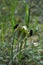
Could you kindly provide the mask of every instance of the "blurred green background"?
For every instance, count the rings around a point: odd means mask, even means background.
[[[31,2],[30,4],[30,0],[0,0],[0,65],[38,65],[43,65],[43,0],[31,0]],[[28,25],[27,20],[27,15],[26,17],[27,13],[26,7],[27,5],[29,9],[30,6],[31,5],[30,18],[28,30],[29,31],[32,29],[33,29],[33,36],[32,37],[28,37],[27,33],[29,32],[26,32],[26,34],[24,30],[22,30],[23,34],[21,34],[21,32],[17,30],[17,31],[14,32],[16,33],[13,33],[14,31],[13,27],[18,23],[20,23],[18,21],[20,18],[23,22],[20,29],[18,30],[21,30],[23,25],[24,27],[27,23]],[[12,41],[13,43],[13,49],[12,48]],[[12,56],[13,58],[13,64],[12,63]],[[26,39],[24,39],[25,37],[26,35]],[[12,53],[12,49],[13,51],[13,55]],[[18,35],[19,33],[20,35],[21,36]],[[15,38],[13,38],[14,35]],[[16,38],[18,39],[15,39]]]

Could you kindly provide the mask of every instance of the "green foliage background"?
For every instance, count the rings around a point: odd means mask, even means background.
[[[21,0],[23,1],[19,0],[14,1],[16,0],[0,0],[0,65],[38,65],[43,65],[43,0],[39,0],[35,1],[37,0],[32,0],[31,3],[30,19],[29,24],[28,31],[24,31],[26,30],[22,29],[22,26],[26,26],[24,25],[28,24],[27,19],[28,21],[27,17],[28,13],[27,15],[28,7],[30,7],[30,1],[28,0]],[[15,31],[14,31],[13,27],[17,24],[15,23],[20,23],[18,21],[20,18],[23,22],[21,25],[20,29],[19,29]],[[33,36],[31,37],[28,36],[28,32],[32,29],[33,29]],[[12,56],[13,58],[13,64],[12,63]],[[13,48],[12,46],[13,43]],[[12,51],[13,49],[13,53]]]

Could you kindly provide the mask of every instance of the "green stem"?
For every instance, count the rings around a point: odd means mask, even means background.
[[[29,3],[29,7],[28,4],[25,3],[26,9],[26,15],[25,22],[28,29],[29,26],[30,18],[31,6],[31,0]]]
[[[13,33],[13,37],[12,46],[11,55],[12,65],[13,65],[13,47],[15,36],[15,30]]]
[[[29,26],[30,19],[31,7],[31,2],[30,0],[29,5],[28,16],[28,28]]]

